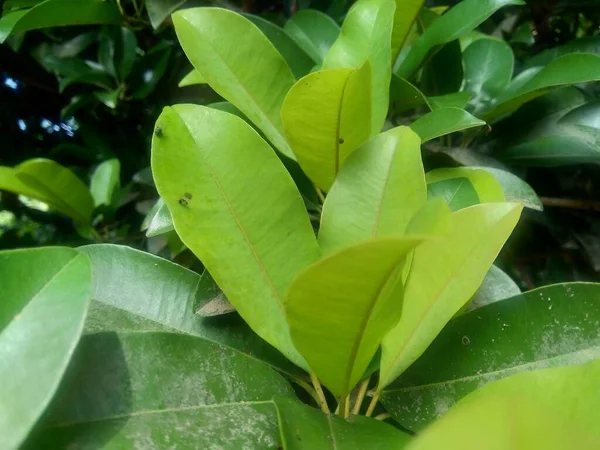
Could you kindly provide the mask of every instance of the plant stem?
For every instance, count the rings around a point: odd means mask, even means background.
[[[325,197],[322,191],[315,185],[315,189],[318,197],[323,204],[325,201]]]
[[[371,378],[369,376],[368,378],[364,380],[360,386],[353,408],[352,412],[354,415],[358,415],[360,413],[360,409],[362,405],[369,383]]]
[[[348,397],[346,396],[347,397],[342,397],[339,401],[338,407],[336,411],[336,414],[346,417],[346,411],[348,408]]]
[[[370,417],[372,414],[375,408],[380,396],[380,394],[381,393],[377,392],[372,399],[369,405],[366,413],[365,416]]]
[[[594,201],[581,200],[573,199],[562,198],[540,197],[541,202],[544,206],[553,207],[558,207],[572,209],[592,211],[600,211],[600,202]]]
[[[321,409],[324,413],[329,415],[330,411],[323,391],[320,383],[318,379],[315,374],[311,373],[310,375],[312,383],[319,400],[318,402]]]
[[[345,405],[344,412],[344,418],[347,419],[350,417],[350,395],[349,395],[345,398],[344,405]]]
[[[316,403],[319,406],[321,401],[315,390],[310,384],[298,378],[294,377],[290,379],[293,382],[304,389],[313,399]]]
[[[383,421],[391,417],[391,415],[390,414],[386,412],[387,413],[382,413],[374,417],[375,420],[378,420]]]

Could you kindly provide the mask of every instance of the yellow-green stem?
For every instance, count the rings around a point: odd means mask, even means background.
[[[312,383],[319,400],[319,405],[321,409],[324,413],[329,415],[330,411],[323,391],[320,383],[318,379],[315,374],[311,373],[310,375]]]
[[[358,415],[360,413],[360,409],[364,400],[368,387],[370,381],[370,377],[369,377],[361,383],[353,408],[352,412],[354,415]]]
[[[382,413],[374,417],[375,420],[378,420],[383,421],[389,418],[391,418],[391,415],[388,413]]]
[[[368,407],[367,411],[365,415],[369,418],[372,414],[378,402],[380,395],[380,394],[381,393],[377,392],[372,399]]]

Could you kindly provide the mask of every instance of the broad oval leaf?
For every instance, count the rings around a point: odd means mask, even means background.
[[[598,383],[600,376],[600,361],[594,361],[580,366],[555,368],[516,375],[484,387],[464,399],[443,418],[426,431],[407,448],[411,450],[432,450],[442,448],[450,450],[480,450],[483,443],[492,443],[494,450],[512,450],[517,448],[557,450],[568,448],[588,449],[600,448],[600,433],[596,425],[599,417],[597,406],[600,402]]]
[[[87,254],[91,260],[93,273],[93,286],[92,295],[94,308],[103,312],[100,317],[94,317],[94,321],[85,324],[88,331],[118,331],[131,328],[119,328],[119,322],[152,322],[157,326],[143,329],[177,330],[220,344],[265,362],[285,374],[295,376],[302,373],[261,339],[236,315],[220,318],[206,318],[196,313],[198,308],[223,294],[214,290],[214,284],[207,281],[206,277],[159,257],[123,246],[107,244],[80,247],[80,251]]]
[[[314,72],[299,80],[290,90],[283,103],[281,114],[285,133],[301,167],[319,188],[328,191],[347,157],[360,145],[369,138],[371,132],[370,123],[371,99],[369,93],[370,75],[370,66],[368,62],[357,69],[333,69]]]
[[[97,24],[120,24],[123,20],[116,3],[100,0],[91,0],[81,3],[75,3],[70,0],[46,0],[38,2],[31,8],[14,11],[4,15],[0,20],[0,43],[4,42],[9,35],[42,28],[74,25]]]
[[[93,198],[96,207],[104,205],[116,209],[118,205],[120,193],[120,163],[118,159],[111,159],[102,163],[97,167],[92,176],[90,186],[90,192]]]
[[[328,51],[338,37],[340,32],[340,27],[331,17],[317,10],[305,9],[301,9],[284,24],[284,29],[296,42],[313,60],[317,64],[321,64]]]
[[[236,116],[209,108],[192,105],[178,105],[164,110],[157,122],[163,133],[153,138],[152,168],[158,191],[172,215],[175,228],[183,243],[199,257],[235,308],[255,332],[299,366],[305,367],[305,363],[292,344],[283,309],[283,298],[297,274],[321,256],[303,201],[293,181],[276,155],[251,127]]]
[[[411,129],[419,135],[423,143],[429,141],[438,137],[476,127],[485,126],[485,122],[473,116],[466,111],[458,108],[449,107],[436,109],[426,114],[418,119],[410,125]]]
[[[379,391],[392,382],[414,362],[426,349],[442,329],[467,302],[477,290],[500,250],[516,225],[522,209],[521,204],[507,203],[488,203],[470,207],[453,213],[452,217],[453,227],[452,231],[445,235],[443,241],[426,242],[415,250],[410,272],[406,284],[402,316],[399,322],[382,340],[382,355],[379,386]]]
[[[424,3],[424,0],[396,0],[396,7],[394,15],[394,20],[391,41],[392,61],[395,62],[410,33],[413,26]]]
[[[371,109],[371,136],[375,135],[381,131],[387,115],[389,103],[389,90],[391,75],[391,36],[394,18],[395,2],[391,0],[360,0],[353,4],[345,18],[338,38],[327,53],[323,62],[323,68],[357,68],[361,66],[368,60],[371,67],[371,83],[370,96],[372,104]]]
[[[420,142],[419,137],[407,127],[398,127],[380,134],[366,142],[347,159],[324,203],[319,236],[319,243],[325,254],[341,248],[368,240],[375,237],[402,235],[411,218],[427,200],[427,192],[421,159]]]
[[[514,56],[511,47],[505,41],[494,39],[478,39],[467,47],[463,54],[465,70],[465,76],[463,90],[469,92],[472,96],[471,105],[477,110],[483,109],[506,88],[512,77],[514,65]]]
[[[306,359],[310,368],[329,389],[339,398],[344,398],[361,378],[378,348],[383,337],[397,322],[402,311],[402,281],[397,272],[408,252],[421,242],[421,238],[398,238],[374,240],[343,249],[315,263],[300,274],[293,283],[286,298],[285,307],[293,341],[297,348]]]
[[[523,70],[533,67],[542,67],[561,56],[572,53],[587,53],[600,54],[600,36],[591,36],[572,40],[563,45],[550,48],[539,53],[525,61],[523,66]]]
[[[510,5],[521,5],[525,3],[520,0],[463,0],[434,21],[426,30],[412,45],[408,53],[402,61],[397,61],[397,67],[394,71],[397,75],[406,78],[411,77],[430,53],[435,51],[437,47],[460,38],[473,30],[500,8]]]
[[[419,429],[436,419],[461,398],[483,385],[498,379],[520,372],[581,363],[600,357],[600,335],[597,330],[600,319],[600,285],[589,283],[566,283],[541,288],[474,310],[456,318],[448,324],[424,354],[399,379],[384,390],[382,401],[399,422],[411,429]]]
[[[224,347],[193,336],[159,332],[109,333],[90,334],[83,338],[56,397],[38,433],[32,436],[25,448],[68,448],[74,446],[85,448],[101,446],[105,448],[167,448],[175,445],[188,448],[251,449],[277,449],[280,440],[276,411],[271,399],[275,396],[294,397],[293,390],[283,378],[265,365]]]
[[[91,286],[91,273],[89,259],[75,250],[57,247],[0,252],[0,297],[2,301],[0,312],[0,411],[0,431],[3,448],[16,449],[26,437],[53,397],[81,334],[90,298]]]
[[[190,61],[216,92],[243,112],[265,135],[282,154],[293,159],[294,155],[284,137],[280,114],[280,110],[285,96],[294,83],[295,78],[285,60],[263,33],[249,20],[238,14],[224,9],[204,7],[184,10],[173,13],[173,20],[179,41]],[[254,61],[253,65],[249,68],[247,61]]]
[[[283,449],[288,450],[353,450],[360,449],[383,450],[401,450],[410,442],[411,436],[383,422],[362,416],[354,415],[346,420],[334,415],[326,416],[318,410],[288,398],[274,398],[275,404],[278,412],[279,424],[281,431]]]

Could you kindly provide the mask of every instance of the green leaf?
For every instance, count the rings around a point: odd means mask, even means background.
[[[290,146],[303,170],[319,188],[328,191],[347,157],[360,145],[369,138],[371,131],[370,125],[371,99],[369,94],[370,76],[370,66],[368,62],[357,69],[330,69],[311,73],[297,82],[290,90],[283,103],[281,114],[284,130]]]
[[[571,40],[564,45],[550,48],[539,53],[525,61],[523,67],[523,71],[532,67],[541,67],[545,66],[552,61],[566,54],[577,53],[587,53],[600,54],[600,37],[595,36],[594,36]]]
[[[315,409],[293,400],[286,398],[274,398],[275,404],[278,412],[279,424],[281,431],[283,450],[354,450],[358,449],[387,450],[401,450],[412,439],[409,435],[383,422],[362,416],[352,416],[346,420],[334,415],[327,416]]]
[[[209,272],[205,270],[202,275],[201,279],[198,286],[198,292],[202,292],[204,295],[197,295],[196,302],[194,306],[195,313],[203,317],[214,317],[230,313],[235,311],[235,309],[227,299],[219,288]]]
[[[389,90],[391,75],[391,36],[393,24],[395,4],[393,0],[358,0],[350,9],[344,21],[338,38],[328,52],[323,62],[323,69],[338,68],[357,68],[361,66],[368,60],[371,67],[371,83],[370,96],[372,104],[371,111],[371,136],[375,135],[381,131],[388,111],[389,97]]]
[[[178,86],[180,88],[198,84],[206,84],[207,82],[203,75],[195,69],[193,69],[179,82]]]
[[[301,9],[285,23],[284,28],[285,32],[312,58],[315,63],[321,64],[328,51],[338,37],[340,32],[340,27],[331,17],[317,10],[305,9]]]
[[[395,113],[399,113],[418,107],[422,105],[426,105],[428,109],[435,109],[430,105],[429,100],[417,87],[405,79],[393,74],[391,78],[390,91],[390,101],[393,106]]]
[[[581,283],[547,286],[515,297],[491,304],[458,317],[449,323],[423,356],[394,383],[384,390],[382,401],[388,411],[402,424],[412,430],[421,429],[442,415],[458,401],[480,387],[499,379],[523,372],[570,365],[579,365],[600,357],[600,342],[595,323],[600,316],[599,285]]]
[[[99,60],[107,72],[120,80],[125,80],[130,73],[134,63],[136,54],[137,42],[135,34],[130,30],[124,27],[106,27],[100,38],[99,45]]]
[[[427,94],[436,96],[453,94],[460,90],[464,78],[463,65],[463,60],[460,43],[457,39],[445,45],[431,57],[425,66],[421,77],[420,84]]]
[[[3,447],[9,449],[18,448],[51,400],[80,337],[90,297],[91,273],[89,259],[71,248],[48,248],[0,252],[0,297],[2,301],[0,312],[0,378],[2,397],[0,404],[0,431]]]
[[[271,42],[277,50],[286,61],[289,67],[296,78],[300,78],[309,73],[314,66],[315,62],[307,51],[301,46],[282,28],[258,16],[247,14],[244,16],[257,26],[262,32]]]
[[[467,167],[464,169],[483,170],[489,172],[496,180],[500,185],[507,201],[514,202],[518,202],[522,203],[524,207],[540,211],[544,209],[541,201],[531,186],[522,179],[515,175],[507,171],[490,167],[477,166],[475,167]]]
[[[168,67],[173,45],[167,41],[161,41],[147,52],[134,66],[131,74],[129,78],[129,83],[132,91],[131,96],[135,99],[142,99],[153,93],[159,82],[163,77]]]
[[[287,295],[285,306],[293,342],[304,357],[311,369],[336,397],[344,399],[361,378],[378,348],[383,337],[397,322],[402,311],[401,305],[402,289],[401,278],[396,273],[408,252],[422,241],[418,238],[392,238],[371,241],[345,248],[315,263],[300,274],[293,283]]]
[[[491,203],[478,205],[452,213],[453,228],[451,232],[443,236],[444,240],[427,242],[415,249],[410,273],[406,284],[401,321],[383,338],[379,387],[379,391],[392,382],[414,362],[426,349],[442,329],[475,293],[502,247],[516,225],[522,209],[522,205],[511,203]]]
[[[287,64],[281,55],[259,29],[247,19],[233,12],[216,8],[194,8],[174,13],[173,20],[180,43],[195,68],[203,75],[210,87],[245,114],[265,135],[282,154],[294,160],[294,155],[284,137],[280,111],[285,96],[296,80]],[[247,61],[253,61],[252,67],[248,66]]]
[[[283,309],[283,297],[297,273],[319,258],[320,252],[301,197],[288,173],[276,155],[250,126],[236,116],[209,108],[191,105],[178,105],[164,110],[157,122],[162,131],[161,136],[153,135],[152,168],[159,193],[172,215],[176,231],[183,241],[200,259],[213,276],[229,300],[254,331],[302,368],[305,363],[292,344]]]
[[[527,72],[523,72],[511,82],[505,91],[496,101],[492,107],[484,112],[482,116],[486,122],[491,123],[505,115],[512,112],[525,103],[545,94],[548,90],[562,86],[600,80],[600,56],[586,53],[564,55],[552,61],[542,69],[537,68],[531,69]]]
[[[428,97],[428,102],[432,110],[440,109],[445,108],[455,108],[464,109],[467,105],[472,96],[467,92],[458,92],[439,96]]]
[[[394,20],[391,41],[392,61],[396,61],[401,49],[405,43],[424,3],[424,0],[396,0],[396,7],[394,15]]]
[[[504,6],[525,4],[520,0],[464,0],[436,19],[412,45],[404,59],[397,61],[394,73],[401,77],[410,78],[430,54],[438,50],[440,46],[460,38],[466,35],[477,27],[495,12]]]
[[[428,199],[441,198],[445,201],[452,211],[457,211],[481,203],[480,199],[475,188],[469,179],[465,177],[452,177],[452,178],[431,182],[427,184]]]
[[[90,190],[92,196],[96,207],[103,205],[116,209],[120,199],[120,163],[118,159],[112,159],[104,162],[99,165],[94,172],[91,179]]]
[[[414,131],[420,136],[422,142],[426,142],[435,138],[467,129],[484,126],[485,122],[473,116],[464,110],[457,108],[441,108],[430,112],[413,122],[410,127]]]
[[[426,187],[421,158],[419,137],[407,127],[398,127],[380,134],[365,143],[347,159],[324,203],[319,236],[319,243],[325,254],[344,247],[368,240],[374,237],[402,235],[411,218],[426,201]]]
[[[600,101],[591,101],[593,102],[586,103],[571,110],[564,115],[559,121],[560,124],[582,125],[590,128],[600,129]]]
[[[95,24],[120,24],[123,20],[115,2],[101,0],[89,0],[75,3],[71,0],[47,0],[37,4],[30,9],[14,11],[4,15],[0,20],[0,43],[4,42],[9,35],[36,29],[63,26]]]
[[[188,448],[251,449],[277,449],[280,439],[275,406],[271,399],[275,396],[291,397],[295,394],[287,382],[264,364],[219,345],[191,336],[159,332],[136,332],[132,333],[96,333],[83,338],[54,402],[37,434],[30,439],[26,448],[88,448],[100,446],[107,448],[167,448],[175,445]]]
[[[234,314],[222,319],[218,318],[207,319],[195,313],[197,308],[208,303],[219,294],[207,279],[183,267],[153,255],[127,247],[109,244],[98,244],[81,247],[78,250],[88,255],[92,264],[93,276],[92,305],[103,313],[91,323],[89,318],[85,328],[89,331],[108,331],[137,330],[130,327],[122,328],[120,322],[146,323],[142,330],[157,329],[187,333],[228,347],[265,362],[284,373],[294,375],[301,372],[249,329],[247,325]],[[148,328],[147,323],[151,323],[155,326]]]
[[[155,237],[169,232],[174,230],[173,219],[168,209],[163,200],[160,197],[159,199],[145,218],[141,229],[146,231],[146,237]]]
[[[39,158],[25,161],[13,169],[0,167],[0,188],[14,193],[31,197],[46,203],[58,211],[72,218],[76,221],[84,223],[89,221],[94,208],[94,201],[87,187],[69,170],[50,160]]]
[[[482,284],[464,310],[466,313],[495,302],[503,300],[520,294],[521,290],[513,280],[503,271],[496,266],[492,266],[483,280]]]
[[[463,90],[469,92],[472,96],[471,103],[476,110],[482,110],[492,102],[495,97],[499,96],[509,83],[512,77],[514,65],[514,56],[511,47],[505,41],[493,39],[479,39],[468,46],[463,55],[465,72],[464,85]]]
[[[185,4],[187,0],[146,0],[146,7],[151,24],[154,29],[156,29],[177,9]]]

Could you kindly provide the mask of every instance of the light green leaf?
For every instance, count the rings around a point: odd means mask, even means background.
[[[309,53],[287,33],[280,27],[258,16],[247,14],[243,15],[257,26],[262,32],[271,42],[287,62],[292,72],[296,78],[300,78],[309,73],[315,64]]]
[[[350,9],[342,25],[340,35],[328,52],[323,62],[323,69],[336,68],[357,68],[361,66],[368,60],[371,67],[371,130],[372,137],[381,131],[388,111],[390,78],[391,78],[391,38],[394,16],[395,5],[394,0],[358,0]]]
[[[146,237],[155,237],[169,232],[174,230],[173,219],[168,209],[163,200],[160,197],[154,206],[153,206],[148,214],[145,218],[141,229],[146,231]]]
[[[34,198],[48,204],[53,208],[80,223],[85,223],[89,221],[94,208],[94,200],[87,187],[69,170],[51,160],[39,158],[25,161],[13,169],[5,167],[0,167],[0,188],[18,194]]]
[[[435,181],[427,184],[427,189],[428,199],[432,200],[436,198],[442,198],[453,211],[457,211],[461,209],[481,203],[477,192],[469,179],[465,177],[455,177],[439,181]]]
[[[173,20],[179,41],[191,62],[216,92],[243,112],[265,135],[282,154],[293,159],[294,155],[284,137],[280,114],[280,110],[285,96],[296,80],[289,67],[281,55],[259,29],[247,19],[240,15],[224,9],[203,7],[184,10],[173,13]],[[248,66],[247,61],[253,61],[252,67]]]
[[[460,168],[445,168],[432,170],[425,175],[428,184],[432,184],[437,182],[459,178],[467,178],[476,192],[480,202],[481,203],[502,202],[506,199],[501,185],[492,174],[485,170],[481,169],[458,167]]]
[[[474,170],[483,170],[489,172],[496,180],[500,185],[507,201],[514,202],[520,202],[527,208],[535,210],[542,211],[543,207],[541,201],[531,186],[522,179],[515,175],[507,171],[490,167],[477,166],[475,167],[465,167],[465,169]]]
[[[192,105],[178,105],[164,110],[157,122],[162,131],[161,136],[153,135],[152,168],[158,191],[172,215],[176,231],[186,246],[196,254],[213,276],[229,300],[256,333],[301,367],[306,365],[291,342],[283,308],[283,297],[297,274],[321,256],[302,198],[287,171],[265,141],[247,124],[236,116],[209,108]]]
[[[452,216],[450,208],[443,198],[436,197],[428,201],[416,212],[409,222],[406,230],[407,234],[428,235],[436,235],[445,234],[451,231],[452,227]]]
[[[525,3],[520,0],[464,0],[436,19],[412,45],[404,60],[396,62],[394,73],[401,77],[410,78],[430,54],[438,50],[440,46],[465,36],[501,8],[510,5],[521,5]]]
[[[446,108],[455,108],[464,109],[467,105],[472,96],[467,92],[458,92],[439,96],[428,97],[428,102],[432,110]]]
[[[279,424],[281,431],[283,450],[355,450],[360,449],[383,450],[401,450],[412,439],[409,435],[383,422],[362,416],[352,416],[346,420],[334,415],[327,416],[315,409],[296,401],[286,398],[274,398],[275,404],[278,412]]]
[[[293,283],[286,298],[285,307],[293,341],[319,379],[339,398],[344,398],[361,378],[378,348],[383,337],[397,322],[402,311],[402,282],[397,273],[407,253],[422,241],[418,238],[390,238],[370,241],[343,249],[315,263],[300,274]]]
[[[325,56],[330,48],[338,37],[340,32],[340,28],[336,22],[329,16],[317,10],[305,9],[301,9],[284,24],[284,29],[309,56],[318,64],[322,63]]]
[[[414,131],[421,137],[422,142],[426,142],[435,138],[467,129],[484,126],[485,122],[473,116],[466,111],[458,108],[441,108],[430,112],[413,122],[410,127]]]
[[[433,241],[425,243],[415,250],[410,273],[406,284],[402,316],[399,322],[384,338],[382,344],[382,356],[378,390],[380,391],[394,380],[412,364],[426,349],[442,329],[473,295],[479,287],[497,255],[517,223],[522,209],[521,204],[507,203],[491,203],[478,205],[452,213],[453,230],[444,236],[444,241]]]
[[[587,53],[576,53],[562,56],[552,61],[542,69],[534,68],[522,73],[512,81],[505,91],[496,101],[491,108],[482,113],[482,118],[490,123],[515,110],[525,103],[545,94],[548,90],[562,86],[600,80],[600,56]]]
[[[0,312],[0,410],[0,431],[3,448],[10,449],[18,448],[52,399],[79,339],[90,299],[91,281],[91,272],[88,258],[71,249],[58,247],[0,252],[0,297],[2,301]]]
[[[370,123],[371,99],[369,95],[370,75],[370,66],[368,62],[357,69],[330,69],[311,73],[297,82],[290,90],[283,103],[281,115],[286,136],[303,170],[319,188],[328,191],[346,158],[360,145],[369,138],[371,132]]]
[[[121,15],[115,3],[103,0],[90,0],[75,3],[71,0],[47,0],[37,4],[29,9],[23,9],[5,14],[0,20],[0,43],[4,42],[9,35],[36,29],[62,26],[95,24],[119,24],[123,21]]]
[[[198,84],[206,84],[207,82],[203,75],[195,69],[193,69],[179,82],[178,86],[180,88]]]
[[[541,52],[530,58],[524,62],[523,70],[533,67],[542,67],[561,56],[572,53],[587,53],[600,54],[600,36],[591,36],[572,40],[563,45],[550,48]]]
[[[196,314],[196,310],[222,294],[214,288],[214,284],[207,278],[162,258],[124,246],[108,244],[82,246],[78,250],[88,255],[91,261],[93,274],[92,309],[100,312],[86,322],[87,332],[108,331],[136,331],[139,327],[123,326],[127,324],[143,322],[142,330],[158,330],[176,331],[193,335],[225,346],[263,361],[286,374],[295,375],[301,372],[260,338],[236,315],[230,315],[225,320],[208,319]]]
[[[348,158],[341,170],[324,203],[319,236],[319,243],[325,254],[344,247],[368,240],[374,237],[402,235],[412,216],[426,201],[426,187],[421,158],[419,137],[407,127],[398,127],[380,134],[365,143]]]
[[[493,39],[479,39],[467,47],[463,54],[465,71],[463,90],[469,92],[472,96],[471,103],[476,110],[481,110],[491,103],[494,98],[501,94],[511,80],[514,66],[514,56],[511,47],[505,41]]]
[[[392,57],[392,61],[395,61],[399,54],[409,35],[414,23],[418,16],[420,10],[424,3],[424,0],[396,0],[396,7],[394,15],[394,21],[391,41]]]
[[[99,165],[94,172],[91,179],[90,190],[92,196],[96,207],[103,205],[113,207],[115,210],[118,205],[120,194],[120,163],[118,159],[112,159],[104,162]]]
[[[521,290],[517,285],[506,273],[496,266],[492,266],[486,275],[480,287],[463,311],[469,312],[495,302],[503,300],[520,294]]]
[[[600,361],[596,360],[580,366],[555,368],[519,374],[483,387],[460,402],[441,419],[408,446],[409,450],[432,450],[442,448],[450,450],[478,450],[483,447],[495,450],[531,449],[560,450],[568,448],[587,449],[600,448],[600,433],[597,426],[600,397],[598,386],[600,375]]]
[[[264,364],[221,346],[193,336],[159,332],[99,333],[84,336],[54,402],[37,433],[30,439],[26,448],[98,448],[168,448],[174,446],[185,448],[216,448],[226,450],[247,449],[251,450],[276,449],[280,441],[276,409],[271,399],[275,396],[294,397],[293,390],[283,378]]]

